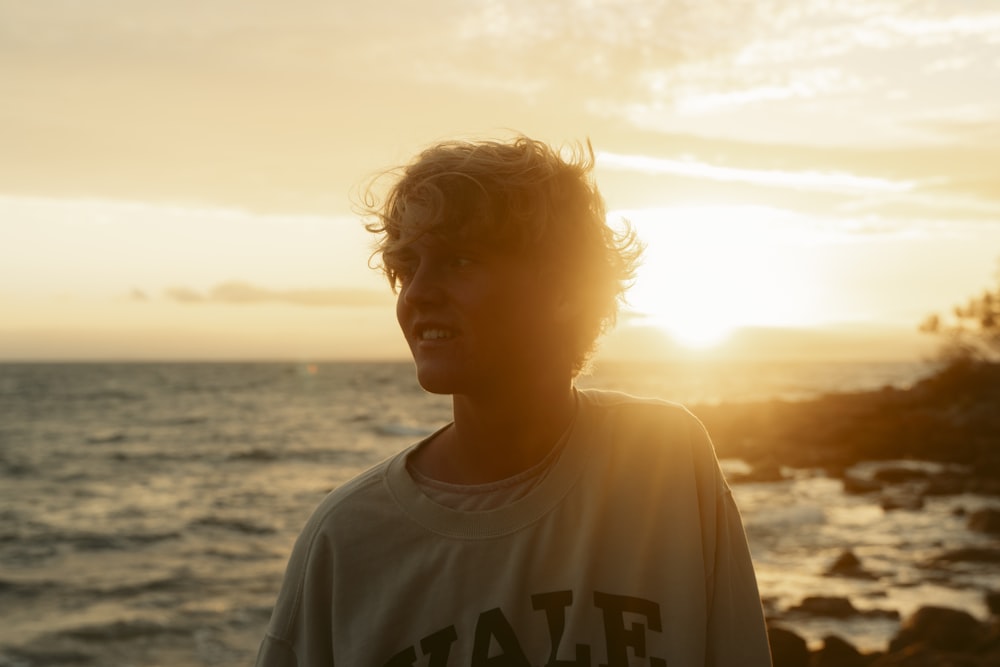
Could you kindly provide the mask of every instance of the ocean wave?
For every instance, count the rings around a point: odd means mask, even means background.
[[[47,529],[28,535],[20,535],[19,546],[30,551],[50,550],[60,545],[67,545],[79,551],[126,550],[180,537],[180,533],[175,531],[121,533],[123,532],[105,533],[89,531],[69,532]]]
[[[166,624],[156,621],[145,619],[129,619],[112,621],[107,623],[89,624],[66,629],[52,635],[61,636],[79,640],[100,642],[144,638],[166,635],[188,635],[191,629],[183,626]]]
[[[273,553],[266,551],[243,551],[212,546],[200,552],[205,555],[214,557],[229,561],[238,562],[268,560],[274,557]],[[280,555],[284,557],[285,553]]]
[[[66,530],[34,522],[29,522],[12,530],[4,530],[0,535],[0,544],[4,561],[9,563],[36,564],[70,550],[80,552],[126,551],[182,537],[180,532],[172,530],[156,532],[134,532],[120,531],[116,532],[78,531]]]
[[[92,434],[84,437],[85,441],[89,444],[101,444],[120,443],[125,442],[128,438],[124,432],[118,431],[111,431],[109,432]]]
[[[826,514],[823,507],[815,505],[800,505],[785,507],[774,507],[767,512],[746,517],[744,522],[747,529],[764,531],[777,530],[791,530],[798,526],[809,525],[818,525],[826,522]]]
[[[36,597],[50,591],[58,589],[59,585],[55,582],[46,580],[31,582],[0,579],[0,594],[24,598]]]
[[[7,647],[0,651],[0,667],[27,667],[42,666],[49,667],[57,665],[82,665],[95,663],[95,656],[76,649],[63,649],[32,645],[20,647]]]
[[[195,582],[190,571],[183,571],[179,573],[137,582],[121,584],[107,588],[92,589],[86,592],[101,596],[130,597],[152,592],[177,591],[191,587]]]
[[[190,528],[215,528],[233,531],[245,534],[260,535],[274,534],[278,531],[273,527],[259,524],[248,520],[238,519],[230,519],[219,517],[206,516],[195,520],[188,524]]]
[[[111,400],[132,402],[146,400],[147,396],[144,392],[135,392],[124,390],[104,389],[77,394],[71,397],[85,401],[104,401]]]
[[[145,545],[165,540],[179,538],[180,534],[176,532],[165,532],[167,533],[119,535],[96,534],[78,535],[69,540],[77,549],[94,551],[105,550],[124,550],[140,545]]]
[[[200,584],[189,570],[183,570],[179,572],[145,580],[105,585],[77,586],[71,580],[59,581],[46,579],[35,581],[8,579],[0,579],[0,595],[23,599],[30,599],[53,593],[64,599],[69,595],[77,599],[88,599],[127,598],[140,596],[146,593],[163,592],[175,592],[190,589]]]
[[[188,416],[156,420],[150,423],[162,426],[187,426],[203,424],[209,422],[209,417],[204,415],[191,415],[193,416]]]
[[[376,434],[384,436],[400,436],[425,437],[431,434],[434,430],[423,427],[419,427],[395,423],[376,423],[371,428]]]
[[[36,466],[21,462],[0,462],[0,471],[3,476],[12,477],[24,477],[38,475],[40,471]]]
[[[370,462],[371,451],[342,448],[315,447],[310,449],[274,449],[256,448],[246,449],[231,453],[224,460],[233,462],[268,463],[275,461],[293,461],[326,462],[331,461],[341,465],[362,465]]]
[[[235,461],[255,461],[264,462],[277,460],[279,458],[276,452],[258,448],[236,452],[228,456],[226,460]]]

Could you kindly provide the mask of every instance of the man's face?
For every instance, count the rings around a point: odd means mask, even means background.
[[[420,383],[427,391],[443,394],[489,395],[492,389],[516,388],[540,373],[565,371],[567,381],[572,375],[567,359],[567,345],[562,335],[565,324],[560,325],[558,291],[533,261],[472,242],[451,243],[431,234],[424,234],[394,258],[393,265],[398,266],[401,285],[397,300],[397,318],[414,358]]]

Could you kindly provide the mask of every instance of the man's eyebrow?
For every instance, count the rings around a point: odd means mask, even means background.
[[[406,263],[413,260],[415,254],[409,247],[392,250],[388,250],[383,253],[384,259],[387,263],[397,265]]]
[[[482,239],[470,237],[457,237],[459,238],[443,239],[441,240],[443,247],[448,250],[454,252],[467,252],[480,253],[489,251],[491,246],[488,242]]]

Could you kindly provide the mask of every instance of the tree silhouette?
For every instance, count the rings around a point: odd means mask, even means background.
[[[1000,362],[1000,269],[997,270],[997,285],[992,289],[987,289],[978,297],[970,298],[966,304],[955,307],[949,318],[945,319],[936,314],[929,315],[920,326],[920,331],[944,336],[946,341],[942,352],[945,360],[951,362]]]

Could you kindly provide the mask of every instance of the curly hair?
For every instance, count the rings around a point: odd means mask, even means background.
[[[595,157],[589,141],[564,152],[522,135],[509,141],[443,142],[424,150],[409,165],[385,173],[397,178],[383,198],[376,195],[370,185],[362,200],[362,214],[368,218],[366,229],[378,236],[371,263],[384,272],[394,291],[401,281],[396,257],[412,242],[427,232],[452,241],[471,240],[489,243],[492,248],[537,260],[553,269],[582,306],[570,340],[576,374],[586,369],[598,337],[615,323],[619,302],[633,279],[643,248],[627,220],[618,231],[607,225],[604,200],[591,176]]]

